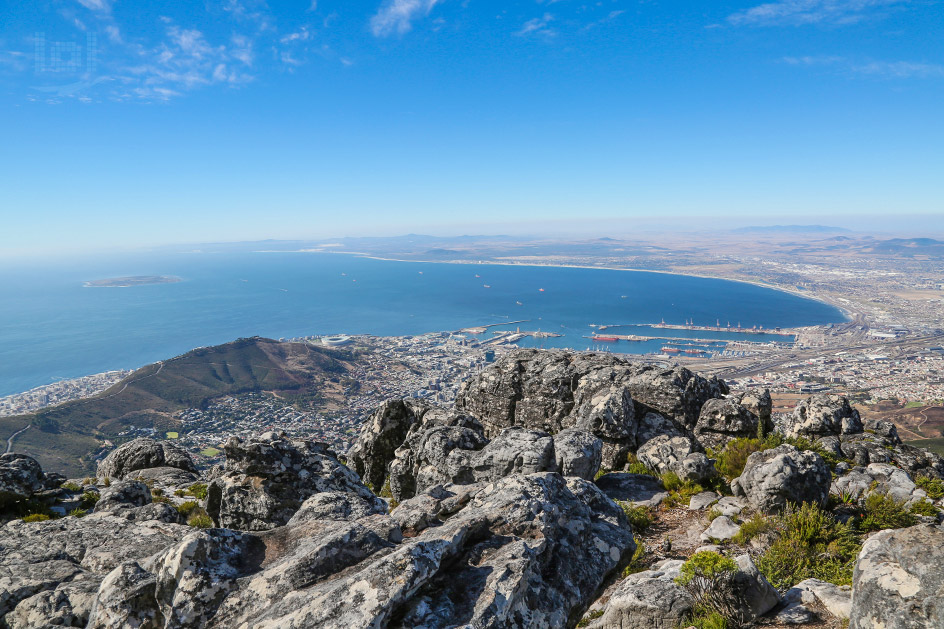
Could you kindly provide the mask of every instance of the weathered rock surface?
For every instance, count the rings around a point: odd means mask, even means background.
[[[140,507],[151,503],[152,499],[150,488],[142,481],[118,481],[101,490],[99,499],[94,508],[94,512],[114,511],[127,508]]]
[[[788,605],[801,604],[806,606],[818,604],[822,606],[834,617],[848,619],[850,615],[852,596],[852,588],[848,586],[841,586],[815,579],[807,579],[795,585],[783,595],[783,602]]]
[[[599,620],[591,625],[595,629],[674,629],[684,625],[695,604],[693,597],[683,588],[674,582],[679,575],[681,566],[684,562],[680,560],[667,560],[655,565],[653,569],[630,575],[622,581],[610,598],[603,615]]]
[[[699,481],[715,476],[717,472],[712,463],[704,453],[698,451],[698,447],[691,438],[680,436],[676,437],[660,436],[647,441],[637,452],[636,457],[649,468],[660,474],[670,471],[676,473],[681,480]]]
[[[556,434],[553,438],[556,462],[555,469],[564,476],[575,476],[592,481],[599,470],[602,460],[602,440],[589,433],[581,430],[569,429]]]
[[[837,477],[831,485],[831,493],[835,495],[845,494],[860,500],[875,492],[887,495],[901,502],[905,502],[926,496],[924,490],[919,490],[907,472],[891,465],[882,463],[874,463],[864,467],[858,467],[854,468],[844,475]]]
[[[740,527],[727,516],[722,515],[713,519],[708,528],[700,536],[703,541],[716,543],[723,541],[727,541],[734,537],[740,531]]]
[[[852,601],[850,615],[850,629],[870,629],[876,627],[891,629],[935,628],[944,627],[944,561],[944,529],[931,525],[920,525],[911,528],[881,531],[868,539],[859,554],[854,573]]]
[[[658,506],[668,494],[658,479],[648,475],[617,472],[604,475],[595,481],[600,490],[613,500],[628,501],[638,505],[653,507]]]
[[[138,471],[153,468],[167,467],[180,469],[189,472],[196,472],[197,469],[190,455],[186,451],[170,441],[159,441],[148,438],[141,437],[125,443],[114,450],[99,463],[97,473],[98,477],[103,479],[120,480]]]
[[[382,501],[365,487],[354,472],[339,462],[324,444],[301,440],[292,440],[275,433],[265,433],[259,437],[245,442],[235,437],[227,441],[223,448],[227,458],[222,474],[208,485],[207,512],[219,526],[249,531],[265,530],[286,524],[306,499],[320,492],[340,492],[356,494],[379,509],[383,509]]]
[[[694,428],[694,435],[703,447],[720,450],[730,441],[737,438],[757,438],[760,421],[759,417],[736,399],[731,397],[708,399],[702,407],[696,424]],[[751,398],[757,408],[761,403]],[[768,419],[770,414],[769,406],[767,412]],[[769,404],[769,394],[766,398]]]
[[[858,411],[854,409],[846,398],[838,395],[820,394],[811,397],[798,403],[792,414],[787,417],[784,426],[784,433],[789,437],[805,437],[813,439],[824,436],[862,433],[864,428]]]
[[[13,501],[24,499],[45,488],[45,478],[41,467],[37,461],[31,457],[22,454],[12,453],[0,454],[0,506]]]
[[[387,468],[394,458],[395,452],[404,442],[411,427],[419,421],[416,407],[405,400],[390,400],[383,403],[368,419],[357,440],[348,454],[348,458],[365,484],[377,493],[382,489],[387,473]]]
[[[758,569],[749,555],[743,554],[736,557],[737,571],[734,576],[733,585],[747,608],[745,616],[752,618],[760,617],[775,608],[780,602],[780,598],[776,590]]]
[[[592,433],[603,441],[603,467],[619,470],[625,463],[626,455],[637,447],[638,418],[653,413],[675,421],[681,426],[694,427],[704,401],[728,393],[727,386],[715,379],[707,380],[683,368],[666,370],[654,366],[634,364],[612,355],[574,354],[553,351],[519,350],[510,354],[464,384],[457,399],[456,408],[480,419],[488,438],[509,427],[516,426],[555,434],[566,428],[575,428]]]
[[[742,475],[731,484],[735,496],[744,496],[754,509],[767,513],[780,511],[789,503],[807,502],[824,506],[827,500],[831,481],[829,469],[819,455],[810,451],[801,451],[790,445],[782,445],[774,449],[754,453],[749,456]]]

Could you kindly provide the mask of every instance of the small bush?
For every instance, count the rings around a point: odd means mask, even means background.
[[[758,568],[776,588],[784,590],[807,578],[814,578],[840,585],[851,584],[854,564],[861,545],[850,525],[840,523],[827,512],[814,505],[804,504],[799,507],[789,505],[783,514],[774,519],[774,528],[778,537],[757,562]]]
[[[190,517],[196,510],[200,509],[199,505],[196,501],[187,501],[177,506],[177,510],[185,519]]]
[[[669,508],[683,504],[687,505],[691,497],[699,493],[705,491],[703,486],[697,483],[690,481],[682,481],[676,473],[669,471],[660,475],[659,478],[663,486],[670,494],[664,503]]]
[[[103,483],[104,487],[110,487],[111,483],[111,482],[110,478],[106,476],[104,479]]]
[[[176,489],[173,494],[177,497],[181,497],[181,498],[187,495],[186,491],[183,489]]]
[[[671,471],[667,471],[660,475],[659,478],[664,488],[668,491],[678,491],[683,485],[683,483],[677,474]]]
[[[81,492],[81,487],[77,484],[73,482],[65,482],[60,487],[61,489],[75,493]]]
[[[926,476],[920,475],[913,478],[916,485],[927,493],[929,498],[936,500],[944,498],[944,481]]]
[[[745,606],[738,589],[733,586],[733,580],[737,570],[737,565],[732,559],[711,551],[702,551],[695,554],[683,564],[676,582],[687,590],[694,597],[696,604],[692,622],[699,618],[705,627],[727,627],[729,622],[737,627],[748,619],[743,617]]]
[[[90,477],[86,477],[83,481],[83,485],[92,485],[97,483],[97,478],[94,479]]]
[[[205,500],[207,496],[208,485],[201,483],[195,483],[188,488],[186,492],[188,494],[195,497],[200,500]]]
[[[756,513],[751,518],[742,524],[739,531],[732,539],[733,543],[741,545],[746,544],[759,535],[772,531],[774,528],[774,523],[762,513]]]
[[[152,503],[158,503],[173,504],[172,500],[168,497],[163,495],[152,495]]]
[[[939,510],[930,502],[926,499],[921,499],[921,500],[913,502],[910,508],[910,512],[915,515],[919,515],[936,517],[939,513]]]
[[[730,481],[738,477],[742,474],[748,458],[751,454],[764,450],[764,442],[759,439],[739,438],[729,442],[721,452],[717,454],[715,466],[722,476]]]
[[[644,506],[637,506],[627,501],[619,501],[618,503],[625,514],[634,531],[645,531],[651,524],[653,519],[650,510]]]
[[[653,476],[657,475],[640,461],[635,454],[631,453],[627,457],[627,461],[628,465],[626,469],[629,473]]]
[[[707,516],[708,521],[711,522],[715,519],[723,514],[718,508],[712,507],[708,513]]]
[[[99,500],[100,496],[97,492],[87,491],[82,494],[80,501],[80,505],[82,509],[87,510],[92,509]]]
[[[161,488],[157,487],[158,488],[152,488],[151,491],[152,497],[158,497],[163,496],[164,492],[165,491]]]
[[[644,560],[646,552],[646,547],[642,538],[634,535],[634,540],[636,547],[632,556],[629,562],[623,570],[622,575],[624,578],[628,576],[645,570]]]
[[[717,612],[696,608],[692,616],[689,620],[690,625],[696,629],[729,629],[729,624],[727,619]]]
[[[863,531],[873,531],[909,527],[917,523],[917,518],[906,510],[903,502],[878,492],[874,492],[867,497],[863,509],[863,514],[858,523],[858,528]]]
[[[51,519],[49,515],[42,513],[32,513],[22,518],[22,521],[27,522],[38,522],[47,521]]]
[[[68,513],[69,516],[73,516],[77,518],[83,517],[89,513],[85,510],[80,508],[76,508]]]
[[[604,610],[594,610],[589,612],[577,623],[576,627],[585,627],[589,626],[592,621],[598,619],[604,615]]]
[[[198,514],[194,515],[187,520],[188,525],[192,527],[199,528],[213,528],[213,521],[208,515],[204,514]]]

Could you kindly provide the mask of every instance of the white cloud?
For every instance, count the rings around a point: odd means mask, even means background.
[[[897,61],[893,62],[879,61],[857,62],[841,56],[801,56],[799,57],[784,57],[783,61],[791,65],[804,66],[830,66],[850,74],[892,79],[911,79],[944,78],[944,65],[920,62]]]
[[[108,0],[77,0],[81,5],[91,10],[96,11],[110,11],[110,6]]]
[[[281,36],[280,41],[282,44],[286,44],[294,42],[302,42],[310,40],[312,36],[307,26],[304,26],[298,31]]]
[[[441,0],[388,0],[371,19],[370,28],[374,35],[379,37],[389,35],[393,33],[403,34],[411,30],[413,21],[422,16],[427,15]]]
[[[545,13],[542,17],[532,19],[524,23],[522,27],[515,34],[519,36],[534,35],[552,36],[557,33],[548,26],[555,18],[549,13]]]
[[[861,21],[884,9],[899,5],[909,4],[910,0],[782,0],[775,2],[766,3],[728,16],[728,22],[735,25],[767,26],[774,25],[794,25],[824,23],[829,24],[849,24]]]

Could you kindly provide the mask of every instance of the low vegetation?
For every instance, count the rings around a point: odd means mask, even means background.
[[[635,474],[639,474],[652,476],[656,476],[656,474],[640,461],[634,453],[630,453],[627,458],[628,465],[626,469],[627,472]]]
[[[641,537],[634,535],[634,542],[636,546],[633,554],[629,562],[622,571],[622,575],[624,578],[628,576],[642,571],[646,569],[645,562],[644,562],[647,549],[643,540]]]
[[[653,518],[650,509],[644,506],[639,506],[635,505],[631,502],[625,501],[618,501],[619,505],[622,509],[634,531],[644,531],[652,524]]]
[[[695,627],[712,628],[738,627],[747,619],[742,617],[744,607],[743,602],[733,586],[733,580],[738,568],[732,559],[711,551],[702,551],[695,554],[683,564],[676,582],[687,590],[695,600],[694,612],[690,621]]]
[[[65,482],[60,487],[61,489],[75,493],[81,492],[81,487],[77,484],[73,482]]]
[[[730,481],[742,474],[750,454],[776,448],[781,445],[792,445],[800,450],[812,451],[820,455],[831,468],[840,462],[845,460],[815,442],[803,437],[795,438],[786,437],[777,433],[773,433],[763,438],[740,438],[730,441],[722,451],[710,453],[716,460],[715,466],[722,476]]]
[[[944,481],[926,476],[920,475],[914,477],[915,484],[926,492],[929,498],[936,500],[944,498]]]
[[[51,516],[47,514],[43,513],[33,513],[23,517],[22,520],[24,522],[40,522],[50,520]]]
[[[187,521],[187,524],[192,527],[199,528],[213,528],[213,522],[211,518],[204,513],[201,513],[190,517]]]
[[[773,531],[778,537],[758,560],[758,567],[772,584],[779,589],[786,589],[807,578],[815,578],[839,585],[851,584],[854,564],[861,546],[859,539],[850,525],[838,522],[831,514],[815,505],[805,504],[799,506],[789,505],[783,514],[772,519]]]
[[[866,499],[862,509],[862,514],[857,520],[857,528],[865,532],[874,531],[912,526],[918,522],[916,516],[905,508],[905,502],[896,500],[890,496],[877,492],[872,492]]]
[[[675,472],[668,471],[659,476],[660,481],[662,485],[669,493],[662,503],[665,508],[673,508],[688,504],[692,496],[704,492],[705,488],[701,484],[687,480],[683,481]]]
[[[748,520],[742,523],[738,532],[732,539],[733,543],[741,545],[749,543],[754,538],[766,533],[773,531],[775,527],[773,521],[762,513],[756,513]]]

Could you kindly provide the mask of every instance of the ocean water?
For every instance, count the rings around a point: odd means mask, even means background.
[[[542,330],[566,335],[561,338],[524,340],[521,345],[585,349],[592,345],[590,324],[684,323],[689,318],[699,325],[713,325],[717,320],[745,326],[790,327],[844,321],[841,311],[824,303],[744,283],[655,273],[570,268],[424,263],[384,261],[341,254],[281,253],[176,254],[113,256],[25,265],[6,264],[0,271],[0,396],[59,380],[120,368],[134,368],[199,347],[221,343],[243,336],[292,337],[335,333],[405,335],[521,320],[521,330]],[[84,281],[133,275],[176,275],[183,282],[120,288],[84,288]],[[624,327],[615,333],[720,338],[717,334]],[[657,352],[662,340],[608,345],[612,351]],[[762,336],[750,335],[747,340],[771,340]]]

